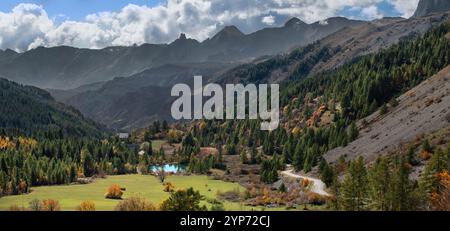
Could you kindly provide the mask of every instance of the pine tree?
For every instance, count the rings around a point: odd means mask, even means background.
[[[429,161],[426,166],[424,171],[421,176],[420,183],[420,187],[422,192],[426,193],[426,195],[431,196],[431,193],[436,192],[438,184],[437,174],[448,170],[448,158],[446,154],[441,150],[443,149],[438,148]],[[426,144],[429,142],[424,142],[423,149],[426,150],[432,149]]]
[[[405,157],[401,156],[402,157],[397,157],[396,164],[393,175],[392,187],[392,196],[391,200],[392,208],[390,209],[397,211],[404,211],[408,210],[413,209],[412,196],[413,191],[412,184],[409,179],[410,170],[407,166],[407,161]]]
[[[91,154],[87,148],[83,148],[80,155],[81,155],[81,161],[83,169],[83,172],[86,177],[88,177],[92,176],[95,172],[95,164]]]
[[[390,207],[389,202],[389,195],[391,188],[392,179],[391,177],[391,173],[387,159],[383,157],[379,157],[369,173],[369,194],[371,202],[371,208],[375,210],[386,211]]]
[[[330,186],[332,185],[335,174],[333,168],[330,166],[329,165],[325,159],[323,159],[322,158],[321,163],[319,166],[319,171],[321,176],[321,180],[328,186]]]
[[[380,115],[383,115],[387,113],[388,112],[388,108],[386,104],[383,104],[380,109]]]
[[[348,136],[350,139],[352,141],[356,139],[358,137],[359,133],[358,129],[354,121],[353,123],[351,123],[349,130],[349,134]]]
[[[347,174],[341,186],[341,197],[340,199],[341,205],[344,210],[355,211],[361,211],[367,209],[368,189],[368,185],[367,172],[365,167],[363,158],[359,156],[359,158],[351,163]]]

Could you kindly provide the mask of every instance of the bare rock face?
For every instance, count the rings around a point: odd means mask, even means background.
[[[430,14],[435,13],[449,11],[450,9],[450,1],[448,0],[420,0],[418,7],[413,17],[421,17],[426,16]]]

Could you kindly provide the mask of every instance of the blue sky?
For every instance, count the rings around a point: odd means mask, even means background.
[[[30,0],[26,1],[22,0],[2,0],[0,3],[0,12],[6,12],[11,11],[16,5],[23,3],[30,3],[40,5],[44,8],[50,17],[59,21],[70,19],[71,20],[83,20],[87,15],[107,11],[119,11],[128,4],[145,5],[151,7],[164,3],[164,0]],[[379,10],[383,15],[392,17],[401,16],[402,14],[394,9],[393,5],[388,3],[387,0],[377,4]],[[340,16],[344,16],[352,18],[365,18],[361,16],[358,11],[351,10],[351,7],[346,7],[338,13]]]
[[[169,43],[176,39],[181,33],[185,33],[188,37],[202,41],[212,36],[226,26],[235,25],[244,33],[250,33],[263,28],[281,26],[292,17],[296,17],[308,23],[325,20],[330,17],[343,16],[353,19],[371,20],[384,17],[409,17],[414,13],[419,0],[284,0],[0,0],[0,49],[13,49],[17,51],[29,50],[41,46],[58,46],[63,45],[86,48],[101,48],[109,46],[126,46],[147,43]]]
[[[0,0],[0,11],[5,12],[11,11],[14,7],[21,3],[30,3],[40,5],[42,5],[47,12],[50,17],[55,18],[60,18],[57,20],[62,20],[59,16],[64,15],[71,20],[82,20],[87,15],[104,11],[118,11],[127,5],[131,4],[153,6],[157,5],[161,2],[158,0]]]

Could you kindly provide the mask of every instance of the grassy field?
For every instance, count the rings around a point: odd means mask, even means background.
[[[162,145],[168,142],[164,140],[152,140],[152,149],[155,151],[159,151]]]
[[[54,199],[59,201],[62,210],[74,210],[83,200],[89,200],[94,202],[98,211],[113,210],[118,201],[104,198],[104,193],[111,184],[118,184],[126,189],[123,197],[138,196],[142,197],[151,202],[158,204],[170,195],[163,191],[163,187],[156,178],[152,176],[134,175],[123,175],[121,176],[110,176],[105,179],[99,179],[93,183],[84,185],[46,186],[33,188],[30,194],[14,196],[9,196],[0,198],[0,210],[6,210],[12,205],[18,205],[27,207],[29,202],[34,199]],[[245,189],[236,183],[232,183],[216,180],[212,180],[205,176],[169,176],[165,182],[172,182],[177,189],[192,187],[201,192],[201,194],[208,198],[215,198],[218,190],[224,192],[239,189],[242,193]],[[238,203],[224,202],[225,210],[250,210],[256,208],[242,206]]]

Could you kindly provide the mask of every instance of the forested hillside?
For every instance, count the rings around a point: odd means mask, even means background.
[[[81,183],[88,183],[92,179],[87,178],[86,181],[80,181],[86,177],[110,175],[130,173],[135,173],[138,160],[137,153],[129,149],[121,142],[117,139],[101,140],[83,139],[79,138],[63,139],[57,139],[14,137],[6,137],[0,136],[0,195],[13,195],[17,194],[28,193],[31,186],[62,184],[67,184],[78,181]]]
[[[47,137],[52,138],[55,136],[59,138],[68,137],[100,137],[103,133],[101,126],[91,121],[84,119],[82,115],[76,110],[56,102],[46,91],[30,86],[23,86],[13,82],[0,78],[0,136],[11,135],[20,135],[40,137]]]
[[[321,162],[323,153],[333,148],[346,145],[358,136],[358,130],[355,125],[356,120],[368,115],[389,102],[396,96],[405,92],[450,64],[450,42],[446,36],[450,30],[448,23],[433,29],[418,39],[405,40],[394,46],[379,53],[362,57],[336,70],[311,76],[287,82],[281,87],[281,104],[283,108],[282,123],[279,129],[269,133],[260,131],[257,121],[228,121],[224,123],[220,121],[206,121],[196,125],[188,136],[193,136],[196,143],[188,142],[193,146],[203,147],[211,145],[219,147],[224,145],[226,153],[241,154],[245,162],[257,163],[265,156],[274,163],[263,165],[261,176],[273,176],[262,180],[270,183],[276,181],[277,177],[274,172],[284,165],[275,163],[280,161],[285,164],[291,164],[298,170],[308,171]],[[326,113],[330,114],[328,123],[324,125],[320,121]],[[184,146],[184,154],[189,155],[192,149]],[[270,171],[274,174],[264,174],[264,171]],[[256,151],[258,146],[262,146],[262,150]]]
[[[128,172],[134,172],[137,161],[137,155],[116,139],[100,140],[106,135],[101,126],[87,120],[76,110],[56,102],[52,98],[49,93],[38,88],[20,85],[0,78],[0,195],[19,194],[28,192],[30,186],[71,183],[82,177],[89,177],[95,174],[122,174]]]
[[[297,171],[310,172],[316,165],[323,180],[333,191],[334,198],[332,207],[336,209],[353,210],[410,210],[431,208],[432,201],[431,194],[439,196],[441,192],[437,191],[439,180],[435,175],[448,167],[448,152],[435,147],[432,160],[427,166],[428,172],[423,175],[419,184],[410,179],[411,168],[406,166],[411,160],[402,155],[378,160],[375,167],[366,170],[366,163],[363,158],[348,162],[341,158],[333,167],[325,161],[322,156],[327,150],[346,145],[358,137],[359,132],[355,122],[379,109],[387,111],[387,105],[392,108],[398,105],[395,98],[422,82],[450,64],[450,41],[448,37],[450,30],[450,24],[446,23],[432,29],[421,37],[405,39],[393,46],[378,53],[357,58],[338,69],[301,78],[292,75],[281,87],[282,122],[279,128],[271,132],[259,131],[259,121],[205,121],[194,123],[190,131],[184,139],[181,154],[191,161],[194,169],[205,169],[223,165],[221,158],[199,162],[198,156],[190,155],[200,147],[211,146],[228,155],[239,155],[242,163],[248,165],[260,165],[260,181],[271,184],[279,180],[278,171],[284,169],[287,164],[291,164]],[[259,69],[251,68],[241,73],[269,72],[275,64],[267,62],[259,64]],[[393,186],[383,191],[385,198],[379,198],[380,187],[387,184]],[[379,174],[390,175],[389,183],[381,181]],[[341,174],[346,176],[343,182],[337,179]],[[323,59],[329,51],[325,50],[319,59]],[[256,80],[251,76],[259,76],[251,74],[249,79]]]

